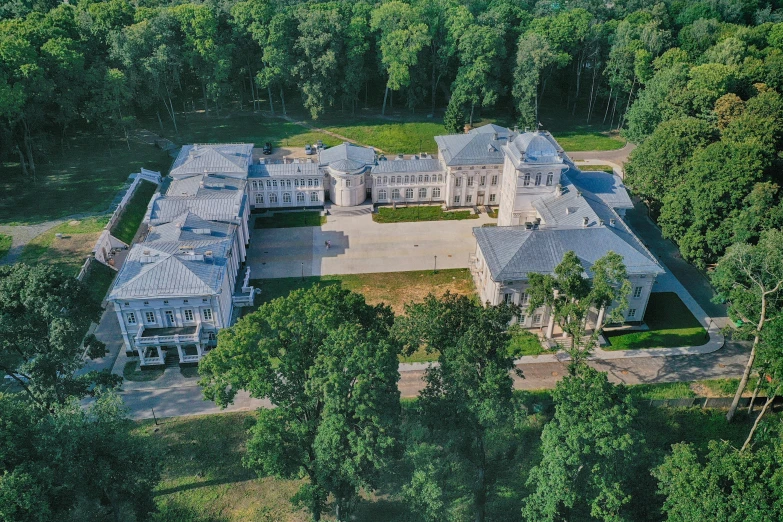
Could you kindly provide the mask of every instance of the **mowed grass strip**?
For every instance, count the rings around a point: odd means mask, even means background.
[[[0,260],[6,256],[10,250],[12,245],[12,237],[4,234],[0,234]]]
[[[115,224],[111,232],[115,237],[128,244],[131,243],[141,223],[146,212],[147,207],[157,187],[154,183],[147,181],[141,181],[122,213],[119,220]]]
[[[70,276],[77,276],[86,259],[91,253],[95,243],[109,218],[108,214],[78,220],[74,220],[63,223],[38,236],[25,246],[20,257],[20,261],[31,265],[41,263],[54,265],[58,267]],[[62,234],[62,238],[56,238],[57,234]]]
[[[406,121],[396,122],[383,119],[350,120],[342,122],[331,122],[327,125],[321,125],[325,130],[335,133],[362,144],[374,147],[388,154],[416,154],[421,152],[432,153],[437,153],[437,146],[434,136],[447,134],[441,122],[432,120],[424,121]]]
[[[566,152],[593,151],[604,151],[615,150],[623,148],[626,143],[623,139],[611,134],[604,132],[594,131],[586,130],[578,130],[557,132],[553,132],[552,135]]]
[[[377,212],[372,216],[374,221],[378,223],[393,223],[408,222],[429,221],[450,220],[479,219],[478,215],[473,213],[468,210],[450,211],[446,212],[439,206],[428,206],[416,206],[392,208],[390,207],[380,207]]]
[[[109,289],[117,273],[115,270],[97,261],[93,261],[87,271],[83,279],[84,283],[95,300],[99,302],[102,301]]]
[[[255,218],[254,229],[286,228],[307,227],[318,227],[326,223],[327,219],[325,216],[321,216],[320,212],[316,211],[293,211],[289,212],[277,212],[270,216],[262,214]]]
[[[618,350],[691,346],[700,346],[708,342],[708,336],[701,324],[693,315],[687,307],[674,292],[651,293],[647,309],[643,320],[649,327],[649,331],[625,332],[605,332],[604,335],[609,343],[603,350]]]
[[[613,167],[606,165],[584,165],[578,164],[576,165],[579,170],[587,172],[592,171],[598,171],[602,172],[613,173]]]

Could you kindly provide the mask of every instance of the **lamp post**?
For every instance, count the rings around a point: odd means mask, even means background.
[[[302,281],[304,278],[304,264],[302,261],[301,266],[301,275]]]
[[[437,273],[437,255],[435,255],[434,258],[434,265],[433,274]]]

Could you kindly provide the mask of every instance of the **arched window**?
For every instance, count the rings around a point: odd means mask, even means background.
[[[541,185],[542,178],[542,174],[541,173],[537,173],[535,179],[535,185],[537,186]]]
[[[440,198],[441,194],[441,189],[437,187],[435,188],[433,188],[432,195],[433,198]]]
[[[310,195],[310,201],[313,202],[318,202],[319,200],[319,196],[318,192],[311,192]]]
[[[413,193],[414,193],[412,188],[407,188],[405,192],[405,195],[406,199],[412,199],[413,197]]]
[[[523,186],[529,186],[530,184],[530,175],[529,173],[525,173],[524,176]]]
[[[397,200],[400,199],[400,193],[399,189],[393,189],[392,192],[392,198],[393,200]]]
[[[385,190],[379,190],[378,193],[378,198],[379,200],[383,200],[387,199],[387,191]]]
[[[553,173],[548,173],[547,176],[546,180],[546,184],[547,186],[551,186],[553,183]]]
[[[257,193],[255,199],[257,205],[260,205],[264,203],[264,199],[263,194]]]
[[[305,201],[305,197],[304,193],[298,192],[296,198],[297,196],[297,203],[304,203]]]
[[[269,199],[270,203],[276,203],[278,202],[278,198],[277,194],[273,193],[272,193],[270,194],[269,195]]]
[[[427,189],[425,188],[420,188],[419,191],[419,198],[426,198],[427,196]]]
[[[286,192],[286,193],[283,194],[283,203],[291,203],[291,194]]]

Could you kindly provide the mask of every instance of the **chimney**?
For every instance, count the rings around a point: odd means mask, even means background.
[[[583,217],[583,227],[587,227],[589,223],[589,217]]]
[[[555,188],[555,192],[557,197],[561,196],[563,192],[562,188],[563,190],[562,184],[558,183]]]
[[[518,127],[516,124],[513,129],[513,131],[515,134],[518,133]]]
[[[610,226],[614,227],[616,224],[616,219],[614,218],[610,218],[609,223]]]
[[[603,226],[605,225],[605,221],[603,219],[599,219],[599,226]]]
[[[213,252],[212,250],[208,250],[204,252],[204,259],[209,262],[212,262],[213,256]]]
[[[582,197],[582,193],[581,191],[577,191],[577,197]]]
[[[493,140],[497,141],[498,139],[498,134],[499,133],[495,132],[493,134]]]

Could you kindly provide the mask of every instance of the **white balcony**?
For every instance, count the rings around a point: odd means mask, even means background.
[[[140,362],[140,366],[159,365],[165,364],[163,358],[159,357],[146,357]]]
[[[145,328],[142,324],[139,328],[135,340],[136,346],[152,346],[173,345],[195,343],[199,343],[201,334],[202,326],[200,322],[196,325],[181,327],[153,328]]]
[[[248,287],[249,293],[236,294],[232,296],[232,301],[233,305],[238,307],[249,306],[254,306],[254,301],[255,289],[252,287]]]

